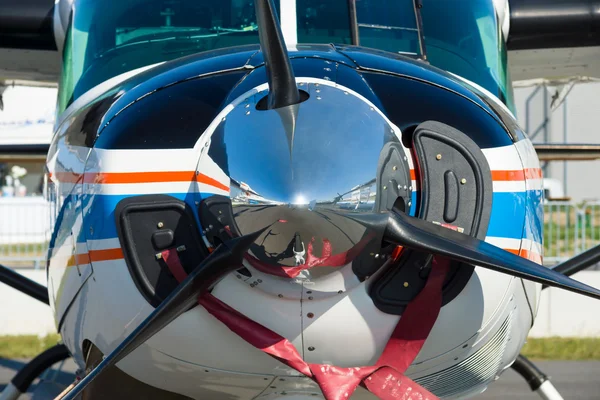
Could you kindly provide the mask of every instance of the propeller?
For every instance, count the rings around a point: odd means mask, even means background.
[[[265,228],[255,233],[235,238],[220,245],[201,263],[187,277],[117,348],[106,357],[67,394],[63,398],[63,400],[73,400],[93,381],[108,369],[116,364],[167,325],[195,304],[199,295],[205,292],[219,280],[227,274],[239,268],[242,263],[243,255],[254,241],[264,232]]]
[[[420,251],[475,265],[546,285],[563,289],[594,298],[600,299],[600,290],[594,288],[577,281],[555,270],[547,268],[478,239],[426,221],[400,213],[390,212],[387,216],[387,224],[385,229],[384,240],[401,246]]]
[[[295,105],[301,103],[301,96],[297,86],[294,74],[280,27],[279,20],[273,4],[272,0],[255,0],[255,5],[261,51],[264,58],[269,90],[267,109],[275,109]]]

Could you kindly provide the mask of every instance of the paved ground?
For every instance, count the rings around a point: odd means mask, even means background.
[[[600,362],[594,361],[589,362],[565,361],[540,361],[535,364],[547,375],[550,376],[552,382],[566,400],[576,399],[579,400],[595,400],[600,399]],[[541,399],[538,395],[531,392],[524,380],[511,369],[505,372],[499,380],[490,385],[485,393],[478,397],[478,399],[486,400],[517,399]]]
[[[30,400],[45,400],[52,399],[61,392],[67,386],[73,382],[76,365],[72,360],[67,360],[63,365],[57,364],[54,369],[45,372],[42,376],[44,380],[41,384],[38,379],[31,387],[27,396],[23,396],[19,399]],[[0,392],[4,389],[19,369],[20,370],[27,362],[23,360],[11,360],[0,358]],[[61,370],[57,369],[60,365]]]
[[[554,384],[566,400],[595,400],[600,399],[600,362],[545,361],[536,363],[540,369],[550,376]],[[523,379],[510,369],[502,375],[501,379],[491,385],[486,392],[477,398],[483,400],[522,399],[540,400],[539,396],[532,393]],[[72,373],[75,369],[74,363],[68,361],[64,368],[65,372],[52,371],[45,376],[49,379],[55,379],[59,384],[44,383],[35,385],[31,388],[36,392],[33,396],[29,395],[26,399],[37,400],[53,399],[60,391],[61,385],[65,386],[72,382]],[[23,366],[23,361],[0,359],[0,392],[10,380],[16,371]]]

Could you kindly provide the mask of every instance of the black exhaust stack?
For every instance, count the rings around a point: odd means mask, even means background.
[[[255,5],[259,36],[261,49],[263,53],[267,75],[269,90],[267,109],[276,109],[301,103],[301,97],[297,85],[281,30],[278,17],[273,4],[272,0],[255,0]]]

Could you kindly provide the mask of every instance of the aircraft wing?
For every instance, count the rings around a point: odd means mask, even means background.
[[[54,12],[54,0],[0,0],[0,87],[12,84],[24,84],[40,86],[56,85],[60,72],[60,60],[55,41],[53,20]]]
[[[600,1],[596,0],[509,0],[510,26],[507,44],[510,70],[517,87],[541,82],[540,81],[559,84],[574,80],[600,79]]]

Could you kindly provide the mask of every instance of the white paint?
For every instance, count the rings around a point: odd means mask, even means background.
[[[154,194],[177,193],[211,193],[228,196],[229,192],[204,183],[194,182],[187,182],[184,181],[180,182],[133,183],[129,184],[84,184],[84,193],[89,194],[118,195],[137,195]]]
[[[64,44],[66,36],[66,32],[68,28],[69,16],[73,7],[73,0],[55,0],[55,3],[53,13],[53,30],[55,42],[57,46],[58,51],[62,54],[64,48]]]
[[[234,399],[245,400],[256,399],[269,385],[274,377],[269,375],[259,374],[240,374],[201,366],[174,358],[145,344],[137,349],[118,364],[119,367],[133,377],[150,385],[159,386],[169,391],[182,394],[197,399]],[[194,347],[209,347],[199,334]]]
[[[493,0],[493,2],[496,12],[498,18],[498,22],[502,31],[503,37],[505,41],[507,40],[510,28],[510,15],[509,0]]]
[[[521,160],[517,151],[514,145],[505,146],[481,149],[487,160],[491,170],[507,170],[522,169],[521,164]]]
[[[526,185],[525,181],[493,181],[493,192],[497,193],[498,192],[507,192],[511,193],[520,192],[526,192]]]
[[[600,320],[597,316],[598,300],[556,288],[550,288],[542,291],[539,309],[535,324],[530,333],[530,337],[550,337],[554,336],[569,337],[600,337]],[[600,271],[583,271],[574,275],[573,278],[596,288],[600,288]]]
[[[297,38],[297,19],[296,0],[280,0],[280,8],[281,16],[280,14],[281,27],[284,39],[286,46],[291,47],[293,50],[298,41]]]
[[[24,334],[44,336],[48,334],[56,333],[53,316],[49,306],[22,293],[0,282],[0,335],[20,335]],[[28,278],[40,284],[46,286],[46,270],[16,269],[15,271]]]
[[[507,250],[519,250],[521,247],[521,239],[508,238],[500,237],[486,236],[485,241],[497,247]]]

